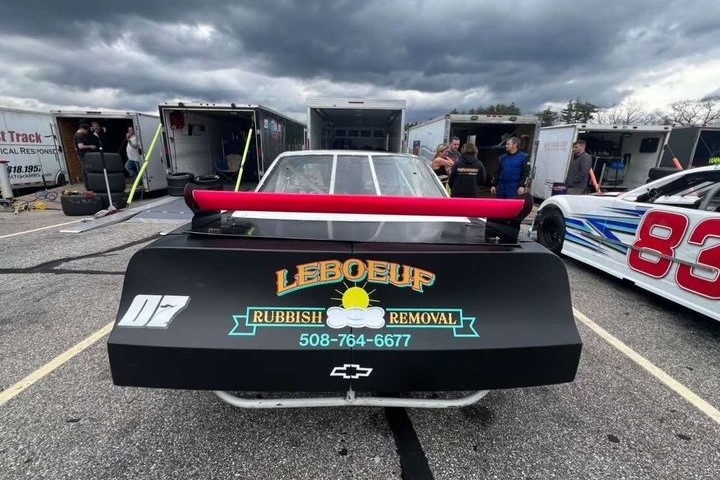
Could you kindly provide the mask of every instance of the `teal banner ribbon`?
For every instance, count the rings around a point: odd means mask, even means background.
[[[474,326],[477,317],[463,316],[462,309],[431,309],[421,308],[417,309],[399,308],[387,308],[386,313],[396,312],[401,313],[415,313],[430,312],[454,314],[460,321],[460,325],[432,324],[390,324],[387,318],[385,328],[428,329],[453,329],[453,337],[466,338],[477,338],[479,335]]]
[[[268,327],[293,328],[326,328],[326,308],[308,307],[248,307],[245,315],[233,315],[234,326],[228,335],[233,336],[255,336],[258,327],[264,328]],[[392,308],[386,310],[386,323],[384,328],[401,329],[451,329],[454,337],[459,338],[478,338],[479,335],[474,326],[477,317],[463,315],[462,309],[427,309]],[[321,312],[324,320],[320,323],[301,323],[297,322],[287,323],[257,323],[253,321],[255,311],[270,311]],[[459,320],[459,324],[425,324],[421,323],[411,324],[390,324],[388,317],[390,313],[439,313],[452,314]]]

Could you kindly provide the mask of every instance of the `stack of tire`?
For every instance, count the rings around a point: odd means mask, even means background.
[[[173,196],[183,196],[187,184],[191,184],[193,189],[214,190],[223,190],[223,180],[217,175],[204,175],[195,177],[192,173],[187,172],[171,173],[167,176],[168,190],[168,195]]]
[[[191,183],[194,179],[194,174],[187,172],[178,172],[176,173],[171,173],[167,175],[168,195],[173,196],[183,196],[186,184]]]
[[[192,183],[194,184],[196,189],[211,190],[223,190],[223,180],[217,175],[202,175],[194,178]]]
[[[85,155],[85,163],[87,175],[87,182],[88,190],[92,191],[99,197],[104,208],[110,207],[110,200],[107,193],[108,187],[105,181],[105,176],[103,169],[107,171],[107,178],[110,191],[112,198],[112,203],[116,208],[121,209],[126,207],[128,195],[125,191],[126,186],[125,181],[125,171],[123,161],[119,154],[115,153],[108,153],[92,152]]]

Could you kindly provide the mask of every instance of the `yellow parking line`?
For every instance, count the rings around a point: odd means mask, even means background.
[[[115,323],[113,321],[58,356],[18,382],[4,390],[0,392],[0,407],[20,393],[62,365],[109,333]]]
[[[651,362],[605,330],[575,308],[573,308],[574,316],[611,345],[646,370],[664,384],[713,420],[720,425],[720,411],[683,385],[678,382]]]
[[[43,230],[71,224],[81,222],[85,219],[79,219],[81,220],[76,220],[63,223],[34,229],[0,236],[0,239],[7,238],[24,234],[31,233]]]

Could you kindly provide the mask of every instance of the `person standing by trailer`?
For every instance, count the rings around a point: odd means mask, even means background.
[[[495,175],[492,181],[491,193],[496,194],[497,198],[512,198],[520,195],[524,195],[526,190],[526,185],[530,171],[530,166],[528,154],[520,150],[520,140],[516,137],[511,137],[506,140],[505,147],[507,153],[499,156],[499,165]]]
[[[127,131],[126,136],[127,143],[126,150],[128,160],[125,165],[125,167],[129,174],[130,178],[135,178],[139,173],[142,156],[139,141],[134,131],[134,127],[130,126]]]
[[[450,138],[449,147],[450,149],[448,154],[449,158],[453,160],[454,163],[457,163],[461,159],[461,154],[459,150],[460,146],[460,141],[459,137],[454,135]]]
[[[108,146],[107,138],[107,132],[105,127],[101,125],[98,121],[92,121],[90,125],[91,133],[96,137],[100,147],[104,150],[106,150]]]
[[[449,180],[449,185],[451,189],[451,197],[458,197],[475,198],[479,196],[479,186],[484,184],[486,179],[486,171],[484,166],[477,156],[478,150],[474,144],[468,143],[462,146],[460,160],[453,165]]]
[[[87,152],[97,151],[98,147],[98,139],[93,135],[89,133],[89,125],[85,122],[80,122],[78,129],[73,138],[76,149],[83,173],[83,180],[86,190],[89,190],[88,179],[88,174],[85,163],[84,157]]]
[[[565,182],[567,189],[567,194],[582,194],[586,190],[589,178],[589,173],[592,166],[592,157],[585,151],[586,147],[586,140],[577,140],[572,146],[573,155]]]

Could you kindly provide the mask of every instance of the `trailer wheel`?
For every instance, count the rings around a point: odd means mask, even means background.
[[[555,208],[550,208],[541,212],[538,224],[538,239],[539,243],[557,255],[561,254],[565,236],[565,220],[562,212]]]
[[[63,186],[67,184],[67,181],[64,173],[63,172],[59,172],[57,175],[56,180],[56,186]]]

